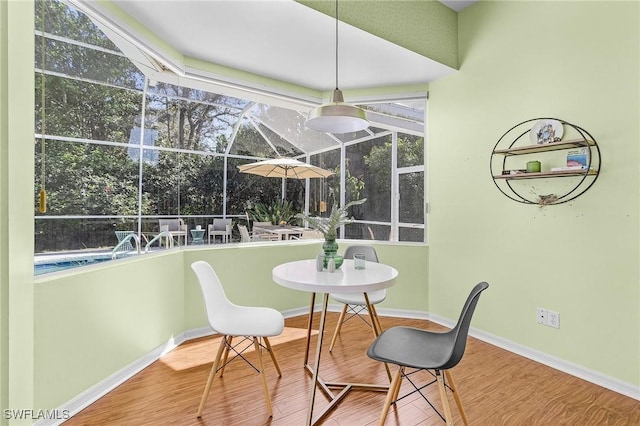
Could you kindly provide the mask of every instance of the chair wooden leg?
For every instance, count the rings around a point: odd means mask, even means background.
[[[438,389],[439,389],[443,408],[445,416],[445,420],[447,425],[453,425],[453,421],[450,408],[447,397],[443,378],[442,373],[439,369],[435,371],[437,381]]]
[[[220,363],[221,356],[223,351],[227,344],[225,344],[227,336],[223,336],[222,342],[219,347],[211,370],[205,387],[197,413],[197,417],[200,418],[204,409],[205,404],[217,370]]]
[[[445,370],[444,372],[446,380],[447,380],[451,389],[452,389],[455,401],[461,415],[464,425],[468,426],[468,421],[462,403],[458,390],[452,375],[449,370]]]
[[[279,376],[281,377],[282,375],[279,364],[278,363],[275,356],[270,343],[267,337],[263,337],[263,339],[273,362]]]
[[[223,358],[222,363],[222,367],[220,373],[220,377],[222,377],[224,373],[225,368],[227,364],[229,352],[232,344],[233,336],[227,336],[224,355]]]
[[[399,382],[395,389],[394,394],[392,399],[394,406],[395,404],[395,403],[398,399],[401,387],[402,377],[405,371],[405,369],[403,366],[401,373],[401,377]]]
[[[254,336],[253,338],[254,346],[258,359],[258,363],[260,371],[261,380],[266,402],[269,417],[273,416],[272,406],[265,374],[263,361],[261,347],[258,341],[258,338]]]
[[[397,397],[401,384],[404,367],[399,366],[397,371],[389,387],[386,398],[378,425],[383,426],[386,420],[387,415],[389,410],[392,403]]]
[[[331,342],[329,350],[330,353],[332,351],[336,340],[339,333],[341,329],[342,324],[348,308],[348,305],[345,304],[341,313],[338,320]]]
[[[371,327],[374,335],[374,339],[378,337],[382,333],[382,328],[374,305],[370,303],[370,301],[367,292],[363,293],[366,304],[367,311],[371,321]],[[392,378],[391,372],[387,363],[384,363],[385,369],[390,382]]]
[[[376,306],[372,304],[371,307],[371,311],[373,312],[373,316],[375,319],[378,329],[380,333],[382,332],[382,328],[377,311],[375,307]]]

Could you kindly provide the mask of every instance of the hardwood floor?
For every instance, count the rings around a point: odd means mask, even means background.
[[[216,336],[186,342],[66,422],[65,425],[149,425],[168,424],[191,425],[266,425],[281,426],[304,425],[311,379],[302,366],[306,328],[306,315],[286,320],[285,331],[279,338],[270,339],[283,374],[279,379],[270,358],[265,356],[265,365],[273,406],[273,418],[268,417],[258,374],[245,363],[237,360],[226,367],[223,378],[216,377],[201,419],[196,419],[196,413],[219,340]],[[577,425],[640,425],[640,402],[511,353],[473,338],[469,338],[466,352],[460,364],[452,370],[470,425]],[[387,384],[388,379],[383,365],[367,358],[365,352],[372,339],[372,333],[365,323],[356,318],[345,323],[332,353],[328,349],[338,313],[329,313],[322,353],[321,376],[327,381],[348,381]],[[321,423],[330,426],[376,425],[385,399],[385,393],[353,391]],[[420,396],[414,394],[391,408],[386,425],[444,425],[443,421]],[[399,324],[438,330],[442,327],[427,321],[381,317],[383,329]],[[437,387],[433,384],[424,392],[437,409],[441,407]],[[326,399],[319,390],[316,395],[316,413],[327,403]],[[449,399],[455,423],[463,424],[450,394]],[[411,389],[405,380],[400,395]],[[425,383],[430,379],[423,373],[418,382]],[[255,360],[254,352],[246,354],[248,359]],[[311,356],[316,348],[313,338]],[[313,326],[319,322],[317,314]]]

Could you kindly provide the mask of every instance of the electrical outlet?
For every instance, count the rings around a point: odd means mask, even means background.
[[[555,328],[559,328],[560,322],[560,316],[559,312],[557,312],[549,310],[548,312],[547,321],[547,325],[548,325]]]
[[[547,309],[542,308],[538,307],[536,310],[536,317],[537,323],[545,325],[547,324],[548,314],[548,313]]]

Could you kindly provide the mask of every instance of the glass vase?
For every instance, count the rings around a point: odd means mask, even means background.
[[[330,258],[334,260],[335,268],[338,269],[343,263],[343,256],[336,254],[339,247],[337,242],[335,238],[326,238],[323,244],[322,248],[325,255],[323,265],[326,269]]]

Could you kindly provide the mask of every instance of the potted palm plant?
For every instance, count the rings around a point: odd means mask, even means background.
[[[348,216],[348,210],[351,206],[361,204],[365,202],[366,198],[349,202],[343,207],[339,208],[335,202],[330,213],[326,218],[308,215],[304,213],[298,213],[296,217],[307,222],[310,227],[321,232],[324,237],[323,250],[325,255],[324,262],[324,267],[326,267],[330,259],[334,259],[335,267],[338,268],[343,264],[343,257],[337,254],[338,246],[336,241],[337,235],[337,230],[340,226],[351,223],[355,220]]]

